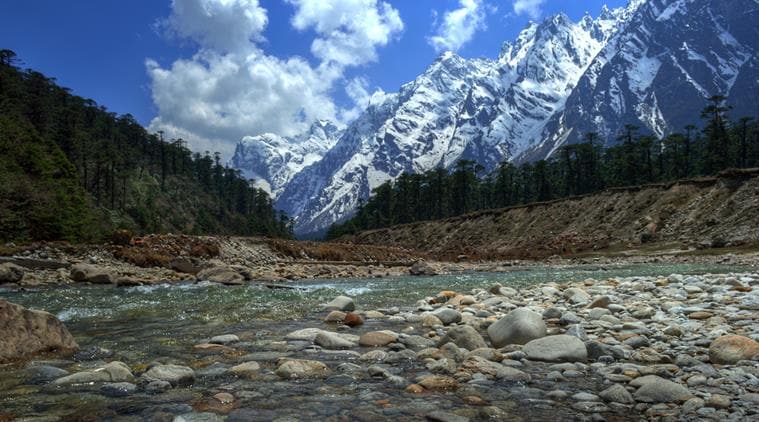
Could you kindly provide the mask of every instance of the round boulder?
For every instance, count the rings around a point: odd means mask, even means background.
[[[587,350],[585,344],[578,337],[567,335],[555,335],[533,340],[527,343],[522,350],[530,360],[534,360],[554,362],[568,362],[583,361],[587,360]]]
[[[735,335],[727,335],[718,338],[713,341],[709,348],[709,353],[710,361],[714,364],[734,364],[741,360],[750,360],[759,354],[759,343],[747,337]]]
[[[487,330],[488,335],[494,347],[499,348],[511,344],[524,344],[532,340],[546,336],[546,325],[540,315],[525,308],[519,308],[514,310],[498,321],[490,325]]]

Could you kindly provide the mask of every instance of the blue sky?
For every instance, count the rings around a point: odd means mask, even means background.
[[[45,73],[82,96],[91,98],[117,113],[132,113],[145,127],[160,128],[189,140],[194,147],[226,151],[242,136],[268,131],[292,134],[313,117],[348,120],[377,93],[394,91],[418,75],[445,49],[453,49],[465,57],[496,57],[503,42],[514,38],[527,23],[562,11],[576,21],[587,11],[596,17],[603,6],[616,7],[626,5],[626,0],[310,0],[133,0],[126,2],[91,0],[87,1],[29,0],[5,3],[0,31],[0,47],[15,50],[25,65]],[[212,93],[204,85],[205,81],[215,81]]]

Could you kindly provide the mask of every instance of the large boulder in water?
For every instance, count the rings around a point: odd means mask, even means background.
[[[64,354],[71,353],[77,350],[78,346],[73,337],[60,320],[51,314],[43,311],[27,309],[19,305],[0,299],[0,363],[21,360],[39,353],[52,352],[58,352]]]
[[[95,284],[112,284],[114,280],[113,276],[108,272],[101,268],[91,265],[83,263],[72,265],[70,275],[71,279],[77,282],[87,282]]]
[[[22,267],[12,263],[6,263],[4,264],[0,264],[0,284],[9,283],[17,283],[21,281],[24,277],[25,269]]]

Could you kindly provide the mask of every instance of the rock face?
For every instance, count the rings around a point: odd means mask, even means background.
[[[17,283],[22,280],[25,272],[25,270],[23,267],[16,265],[12,263],[6,263],[4,264],[0,264],[0,284],[11,283]]]
[[[526,354],[528,359],[553,362],[565,362],[586,361],[588,353],[585,344],[575,336],[565,335],[554,335],[533,340],[527,343],[524,347],[522,351]]]
[[[518,308],[487,328],[487,332],[493,346],[499,348],[511,344],[524,344],[532,340],[546,336],[546,325],[540,315],[525,308]]]
[[[750,360],[759,354],[759,343],[749,338],[735,335],[729,335],[717,338],[711,344],[709,348],[709,356],[712,363],[717,364],[734,364],[741,360]]]
[[[31,310],[4,300],[0,298],[0,363],[20,360],[39,353],[49,352],[70,353],[77,350],[78,346],[73,337],[62,323],[55,316],[43,311]]]

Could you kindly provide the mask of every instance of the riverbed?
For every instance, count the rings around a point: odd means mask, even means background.
[[[619,266],[535,267],[503,273],[478,273],[421,277],[404,277],[318,281],[292,284],[290,289],[272,289],[257,285],[227,287],[210,283],[164,284],[123,288],[81,285],[27,290],[0,289],[0,297],[28,307],[46,310],[63,320],[83,350],[71,359],[35,362],[30,365],[49,365],[74,373],[117,360],[126,363],[136,375],[156,362],[186,365],[197,371],[194,384],[151,395],[141,390],[122,395],[101,391],[97,385],[62,387],[29,379],[29,366],[0,367],[0,421],[3,414],[31,420],[223,420],[377,420],[422,420],[434,411],[451,411],[458,408],[483,406],[472,396],[502,410],[504,417],[572,419],[582,414],[574,411],[556,416],[557,408],[545,403],[540,389],[506,382],[470,386],[472,394],[446,392],[414,395],[381,379],[353,375],[367,366],[355,351],[331,351],[283,339],[287,333],[307,327],[357,334],[386,329],[423,335],[426,329],[391,316],[414,309],[417,301],[445,290],[467,293],[475,289],[487,289],[496,284],[519,289],[538,284],[577,282],[581,280],[677,274],[731,273],[752,270],[745,267],[710,265],[643,265]],[[360,311],[380,310],[387,318],[366,319],[365,325],[353,329],[323,323],[326,313],[318,306],[340,295],[352,297]],[[282,380],[273,373],[277,360],[284,357],[311,358],[325,363],[335,374],[323,380]],[[222,334],[235,334],[241,340],[228,349],[209,351],[193,347]],[[409,380],[427,371],[423,365],[402,359],[391,364],[391,371]],[[228,368],[245,361],[259,361],[262,371],[255,377],[230,376]],[[224,404],[211,397],[224,392],[234,395],[234,402]],[[578,385],[591,389],[603,380],[590,376]],[[618,420],[628,419],[628,414],[610,412]]]

